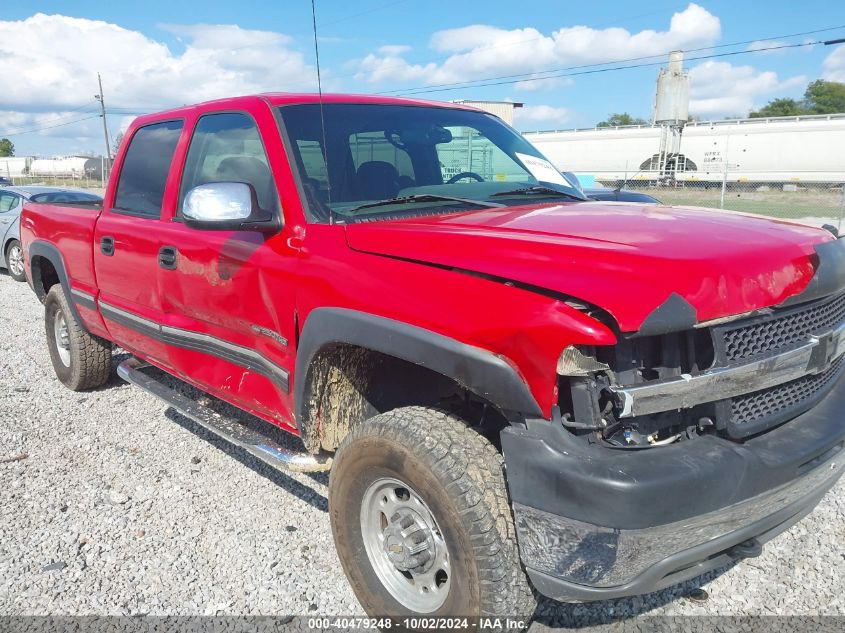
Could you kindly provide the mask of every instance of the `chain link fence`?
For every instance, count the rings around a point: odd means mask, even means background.
[[[815,226],[832,225],[841,232],[845,231],[845,172],[817,172],[812,174],[812,180],[795,179],[783,180],[780,173],[754,173],[753,178],[739,177],[730,173],[707,181],[688,173],[667,177],[664,173],[643,171],[627,176],[621,173],[607,173],[580,171],[576,173],[586,187],[620,188],[645,193],[666,204],[731,210],[793,221]]]
[[[37,186],[64,187],[74,189],[81,189],[102,195],[105,190],[105,184],[101,178],[85,176],[78,177],[56,176],[30,176],[26,175],[12,176],[7,176],[1,173],[0,176],[12,182],[13,186]]]
[[[585,171],[576,172],[586,188],[621,188],[648,194],[664,204],[730,210],[789,220],[819,227],[827,224],[836,227],[841,233],[845,233],[845,172],[814,174],[815,181],[777,180],[778,174],[755,174],[754,180],[732,177],[710,180],[697,180],[684,173],[670,178],[657,172],[639,172],[629,176],[621,172],[607,173]],[[53,186],[87,190],[102,195],[106,184],[99,178],[86,177],[26,176],[12,176],[7,178],[18,186]]]

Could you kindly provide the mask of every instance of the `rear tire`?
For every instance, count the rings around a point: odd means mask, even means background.
[[[537,604],[520,561],[503,471],[503,459],[493,446],[458,418],[442,411],[410,406],[382,414],[358,424],[340,444],[331,472],[329,486],[329,509],[333,535],[342,566],[361,605],[370,616],[399,618],[410,617],[470,617],[473,629],[479,617],[519,619],[528,624]]]
[[[19,240],[11,240],[6,248],[5,257],[6,264],[10,277],[16,281],[21,282],[26,281],[22,246]]]
[[[57,284],[51,287],[45,300],[45,325],[48,347],[52,363],[57,377],[65,386],[74,391],[82,391],[99,387],[108,380],[111,368],[112,345],[109,341],[89,333],[78,323],[73,314],[61,286]]]

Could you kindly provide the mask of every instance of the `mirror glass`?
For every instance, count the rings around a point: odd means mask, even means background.
[[[246,220],[250,218],[253,210],[254,195],[250,186],[244,183],[230,182],[217,182],[199,185],[191,189],[185,197],[182,212],[183,217],[193,220],[207,222],[239,220]]]

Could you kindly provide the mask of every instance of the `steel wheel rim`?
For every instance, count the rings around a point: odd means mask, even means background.
[[[15,245],[10,248],[8,256],[9,261],[8,262],[10,272],[15,275],[20,277],[24,272],[24,265],[22,249],[19,245]]]
[[[380,582],[397,601],[405,607],[418,613],[431,613],[441,607],[448,596],[451,583],[451,572],[449,552],[433,514],[422,497],[408,485],[395,478],[379,478],[368,487],[363,497],[360,516],[363,543],[373,569]]]
[[[59,357],[64,366],[69,367],[71,362],[70,345],[70,341],[69,332],[66,320],[62,311],[57,310],[54,321],[54,333],[56,345]]]

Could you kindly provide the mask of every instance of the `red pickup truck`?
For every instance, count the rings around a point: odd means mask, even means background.
[[[27,280],[45,305],[47,342],[58,379],[75,391],[99,386],[108,377],[115,344],[132,354],[117,373],[276,467],[302,471],[330,470],[329,512],[340,561],[362,606],[372,615],[531,616],[535,591],[560,600],[593,600],[649,592],[760,553],[761,545],[809,513],[845,469],[845,242],[822,230],[725,211],[585,201],[532,145],[496,117],[459,105],[360,96],[271,94],[221,100],[138,118],[128,130],[101,208],[29,204],[23,212],[22,233]],[[163,371],[302,438],[301,452],[284,449],[260,431],[217,417],[168,386]]]

